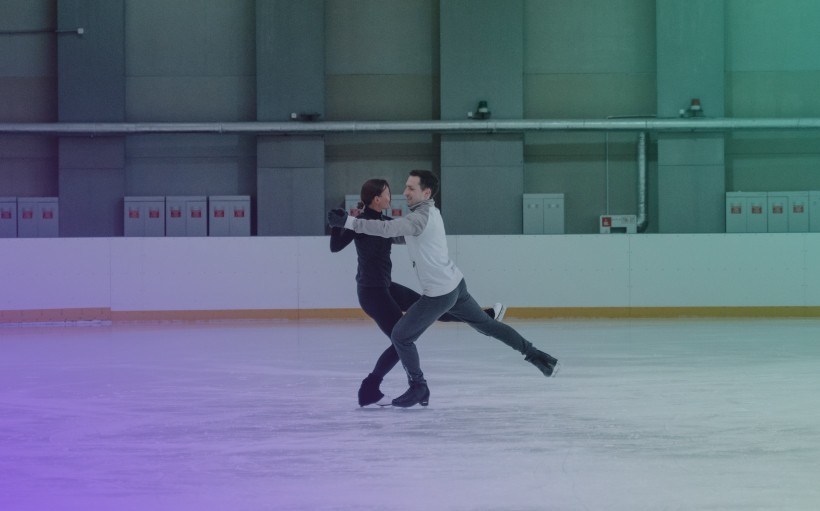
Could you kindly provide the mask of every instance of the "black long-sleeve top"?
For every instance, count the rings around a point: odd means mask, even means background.
[[[391,274],[392,270],[391,249],[394,239],[355,233],[354,231],[338,227],[331,228],[330,247],[331,253],[339,252],[354,240],[356,248],[358,261],[356,280],[358,285],[364,287],[390,287],[392,279]],[[367,207],[358,217],[364,219],[391,220],[391,218]]]

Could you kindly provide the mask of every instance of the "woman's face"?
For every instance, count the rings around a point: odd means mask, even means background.
[[[385,186],[381,194],[375,197],[374,198],[370,205],[370,208],[378,212],[381,212],[385,210],[390,208],[391,194],[389,187]]]

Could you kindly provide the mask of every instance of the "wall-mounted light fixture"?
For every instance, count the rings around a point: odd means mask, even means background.
[[[692,98],[689,106],[679,111],[681,117],[689,118],[690,117],[698,117],[703,116],[703,112],[700,100],[699,98]]]
[[[478,104],[477,108],[475,112],[468,112],[467,116],[471,119],[479,120],[488,119],[491,115],[488,105],[487,101],[481,100]]]
[[[291,120],[302,122],[313,122],[318,121],[322,114],[315,112],[294,112],[290,114]]]

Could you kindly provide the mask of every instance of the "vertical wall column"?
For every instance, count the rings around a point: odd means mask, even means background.
[[[699,98],[704,116],[722,118],[725,114],[725,75],[724,0],[658,0],[656,12],[657,20],[657,111],[659,117],[679,117],[681,109],[689,108],[692,98]],[[725,231],[725,155],[723,134],[660,134],[658,140],[658,211],[659,233],[704,233]]]
[[[523,0],[440,0],[441,119],[446,120],[466,120],[468,111],[475,111],[479,101],[487,101],[492,119],[522,119],[523,112]],[[489,135],[447,135],[441,137],[441,203],[449,234],[520,234],[522,230],[523,170],[523,135]]]
[[[257,0],[257,120],[262,121],[289,121],[292,113],[313,113],[324,116],[325,73],[324,22],[324,0]],[[324,140],[323,136],[278,137],[262,136],[257,140],[257,235],[322,235],[325,231]]]
[[[58,36],[58,116],[60,122],[125,122],[125,60],[124,33],[124,0],[58,0],[58,27],[62,30],[83,29],[83,34],[64,33]],[[123,233],[122,201],[125,194],[125,137],[62,137],[59,142],[59,171],[60,235],[69,237],[96,236],[117,236]]]

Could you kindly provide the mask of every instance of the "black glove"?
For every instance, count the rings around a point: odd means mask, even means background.
[[[328,224],[332,227],[344,227],[347,219],[348,215],[343,209],[332,209],[327,215]]]

